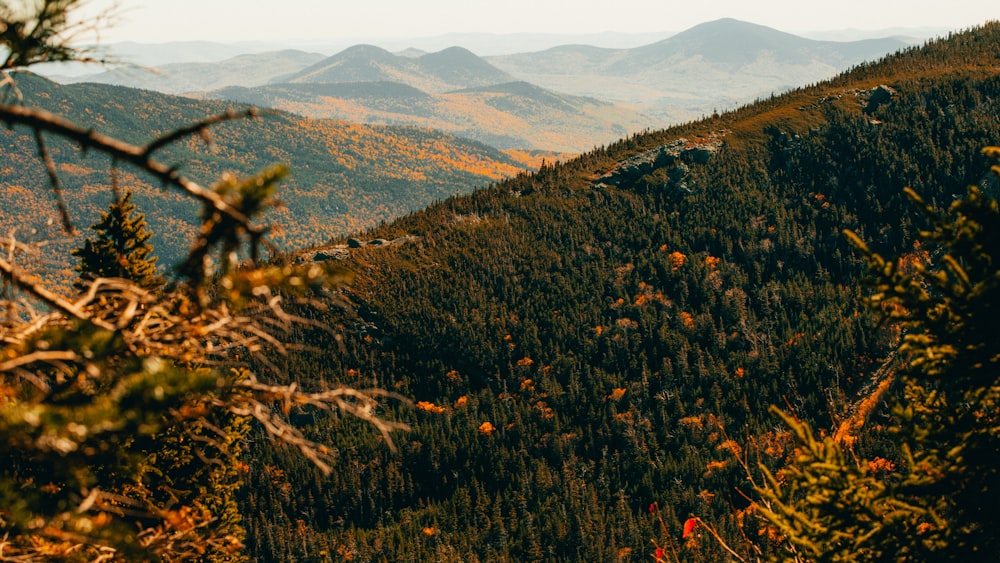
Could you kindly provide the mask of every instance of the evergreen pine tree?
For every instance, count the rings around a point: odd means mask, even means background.
[[[79,258],[80,262],[77,268],[83,278],[114,277],[128,279],[147,289],[162,286],[164,282],[163,276],[158,275],[156,265],[157,257],[153,256],[153,247],[148,242],[153,234],[147,229],[144,214],[136,212],[136,205],[131,201],[133,192],[129,191],[120,200],[110,203],[107,213],[102,213],[100,221],[91,226],[97,237],[86,239],[83,247],[73,251],[73,255]]]

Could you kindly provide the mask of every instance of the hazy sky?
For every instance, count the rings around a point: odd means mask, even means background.
[[[534,32],[572,34],[612,31],[625,32],[679,31],[700,23],[727,16],[792,32],[845,29],[881,29],[899,27],[963,28],[1000,17],[996,3],[990,0],[780,0],[774,1],[728,0],[306,0],[89,0],[89,9],[95,10],[118,4],[118,25],[102,34],[102,41],[128,40],[150,42],[203,39],[222,41],[263,40],[327,40],[350,37],[422,37],[454,32],[484,32],[497,33]]]

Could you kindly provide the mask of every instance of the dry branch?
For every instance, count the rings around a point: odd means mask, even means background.
[[[99,151],[109,155],[115,160],[129,163],[150,174],[165,184],[174,186],[208,205],[217,211],[233,220],[253,236],[262,234],[265,229],[252,225],[248,217],[231,205],[220,195],[182,176],[172,167],[152,159],[150,148],[133,145],[99,133],[92,129],[86,129],[47,111],[39,109],[7,104],[0,104],[0,120],[9,126],[22,125],[29,127],[36,131],[46,131],[75,142],[82,148]],[[236,114],[228,118],[224,115],[219,121],[241,117],[252,117],[256,112],[248,111],[243,114]],[[154,142],[153,150],[160,147]],[[180,133],[177,138],[189,133]]]

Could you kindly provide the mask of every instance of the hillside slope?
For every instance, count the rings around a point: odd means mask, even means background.
[[[279,247],[290,248],[319,243],[423,207],[432,202],[459,193],[467,193],[494,180],[515,174],[524,167],[494,148],[428,130],[360,125],[337,121],[307,119],[285,113],[267,112],[257,119],[226,123],[211,129],[211,147],[193,138],[158,154],[164,161],[179,163],[186,174],[207,186],[226,171],[246,175],[276,163],[287,163],[292,171],[279,195],[284,206],[270,219],[282,227],[272,235]],[[32,75],[19,75],[16,80],[25,102],[57,113],[87,118],[81,126],[93,126],[132,143],[143,144],[161,134],[226,110],[228,105],[113,86],[88,84],[61,86]],[[34,141],[30,133],[17,128],[0,132],[0,230],[24,233],[37,229],[39,238],[60,238],[52,206],[47,205],[50,189],[38,180],[47,176],[35,156]],[[162,190],[125,169],[118,176],[124,188],[136,190],[135,202],[147,217],[162,264],[172,264],[184,251],[196,214],[183,197]],[[56,143],[52,148],[73,222],[85,231],[111,199],[107,162],[97,156],[81,155],[77,149]]]
[[[860,303],[864,264],[840,233],[849,227],[886,255],[920,255],[913,242],[921,223],[900,190],[909,185],[930,201],[945,203],[987,176],[980,148],[1000,140],[1000,24],[991,24],[856,69],[835,79],[685,126],[632,137],[574,159],[436,205],[358,236],[358,241],[299,254],[304,261],[341,256],[357,274],[350,312],[327,312],[320,324],[341,327],[338,338],[318,329],[300,336],[316,349],[282,359],[272,369],[303,374],[299,378],[392,389],[417,401],[417,408],[392,413],[415,427],[391,454],[369,428],[304,412],[295,415],[310,437],[330,442],[334,473],[326,479],[292,453],[256,442],[243,500],[249,545],[259,561],[284,561],[323,557],[359,560],[619,561],[647,559],[653,539],[665,546],[658,517],[678,539],[682,521],[694,515],[714,524],[729,543],[749,557],[748,536],[765,550],[776,550],[747,508],[748,482],[733,456],[756,443],[748,458],[777,468],[787,456],[788,434],[766,410],[776,403],[822,428],[835,423],[880,366],[892,338]],[[727,554],[705,536],[671,542],[684,561],[726,560]],[[873,425],[857,453],[898,459],[899,453],[883,449]]]

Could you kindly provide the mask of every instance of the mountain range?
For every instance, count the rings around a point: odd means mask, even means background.
[[[374,45],[356,45],[326,58],[289,51],[259,53],[212,63],[175,63],[161,68],[158,76],[143,78],[131,69],[69,79],[112,83],[241,102],[258,103],[314,117],[332,117],[361,122],[411,125],[436,128],[503,147],[579,152],[634,132],[695,118],[828,77],[859,62],[875,59],[906,46],[902,40],[891,38],[844,42],[810,40],[759,25],[728,19],[702,24],[660,41],[634,48],[617,49],[569,44],[538,52],[482,57],[457,46],[430,53],[411,50],[395,54]],[[302,88],[299,84],[352,84],[350,88]],[[535,106],[533,114],[505,109]],[[523,81],[536,87],[509,86]]]
[[[731,19],[723,19],[701,24],[656,43],[629,49],[604,49],[585,46],[561,46],[541,52],[490,57],[490,62],[511,74],[553,90],[632,104],[662,125],[691,119],[829,77],[858,63],[873,60],[904,47],[902,40],[890,38],[842,42],[811,40],[763,26]]]
[[[429,93],[440,93],[461,88],[479,87],[514,81],[512,77],[466,49],[459,47],[451,47],[437,52],[414,56],[396,55],[373,45],[357,45],[281,79],[280,82],[295,83],[342,83],[383,81],[402,83]]]
[[[92,82],[150,90],[171,94],[177,94],[222,88],[235,85],[252,87],[268,83],[290,73],[292,69],[299,69],[324,59],[323,55],[296,50],[282,50],[259,53],[238,54],[220,61],[173,62],[151,67],[125,66],[94,75],[86,75],[75,77],[64,77],[58,80],[64,83]]]

